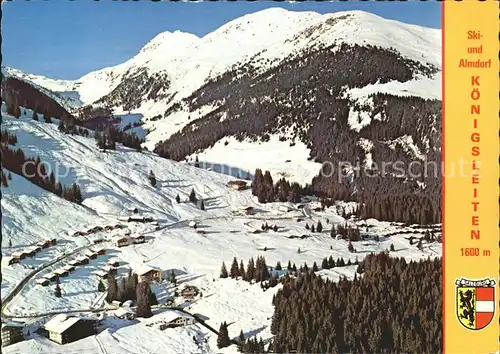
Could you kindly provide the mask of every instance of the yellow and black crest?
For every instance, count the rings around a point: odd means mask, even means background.
[[[456,312],[459,322],[466,328],[470,330],[480,330],[486,328],[493,320],[495,312],[495,280],[487,278],[482,280],[473,280],[462,278],[456,280]]]

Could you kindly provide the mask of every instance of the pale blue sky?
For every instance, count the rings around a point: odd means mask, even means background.
[[[76,79],[91,71],[121,63],[129,59],[137,53],[141,47],[160,32],[179,30],[202,36],[238,17],[271,7],[280,7],[295,11],[314,11],[322,13],[350,10],[364,10],[386,18],[433,28],[441,28],[441,4],[437,2],[380,2],[376,1],[360,2],[312,2],[294,3],[265,1],[255,2],[206,2],[200,3],[176,2],[126,1],[54,0],[39,0],[25,1],[18,0],[2,4],[3,16],[2,27],[3,41],[2,48],[3,60],[2,65],[10,66],[32,73],[63,79]]]

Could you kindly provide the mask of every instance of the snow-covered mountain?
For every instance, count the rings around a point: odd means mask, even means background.
[[[353,162],[359,159],[366,166],[376,163],[399,141],[403,141],[404,160],[437,154],[440,146],[441,31],[385,19],[363,11],[338,12],[324,15],[313,12],[296,12],[273,8],[238,18],[201,38],[194,35],[177,31],[160,33],[140,50],[137,55],[122,64],[92,72],[75,81],[59,81],[31,75],[15,74],[57,93],[76,97],[84,104],[112,106],[115,113],[132,112],[140,114],[146,136],[146,146],[176,160],[198,155],[208,162],[233,165],[239,159],[239,168],[251,169],[258,167],[270,169],[274,176],[283,176],[306,183],[315,175],[321,163],[335,155],[335,159]],[[281,167],[274,153],[260,160],[261,166],[243,166],[249,151],[261,154],[271,149],[280,151]],[[310,162],[307,180],[302,180],[291,171]],[[400,120],[399,110],[411,112],[413,118]],[[389,138],[386,133],[373,133],[381,127],[384,131],[396,128]],[[333,140],[325,144],[324,132],[329,132]],[[247,122],[255,120],[255,127],[249,127]]]

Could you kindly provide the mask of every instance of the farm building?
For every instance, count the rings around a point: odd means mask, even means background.
[[[134,244],[140,244],[145,243],[145,236],[141,235],[136,235],[131,237]]]
[[[61,269],[57,269],[54,271],[54,275],[55,274],[60,277],[65,277],[69,275],[69,271],[68,271],[64,269],[60,268]]]
[[[105,240],[101,238],[97,239],[96,239],[92,242],[95,244],[99,244],[104,242]]]
[[[106,249],[102,248],[98,248],[91,251],[95,253],[93,254],[101,255],[105,255],[106,253]]]
[[[99,232],[104,230],[105,229],[101,226],[94,226],[96,227],[92,228],[92,231],[95,232]]]
[[[136,272],[139,277],[139,281],[158,281],[158,282],[163,280],[163,271],[160,269],[155,267],[145,266],[144,266],[139,268]]]
[[[97,258],[97,254],[89,250],[88,250],[84,252],[84,256],[85,256],[90,259],[95,259]]]
[[[114,267],[118,267],[120,264],[120,259],[116,258],[112,258],[108,260],[107,264],[110,266]]]
[[[132,221],[132,217],[119,217],[118,220],[125,222],[130,222]]]
[[[72,265],[68,264],[62,267],[64,268],[61,268],[67,271],[67,272],[71,272],[75,271],[75,267]]]
[[[243,209],[245,210],[244,211],[246,215],[254,215],[255,211],[253,207],[247,207]]]
[[[187,286],[183,288],[180,293],[186,299],[192,299],[196,296],[198,295],[199,291],[197,287],[193,286]]]
[[[114,242],[117,247],[124,247],[129,245],[129,239],[126,237],[115,238]]]
[[[48,286],[50,283],[49,279],[41,277],[42,278],[37,278],[36,280],[36,284],[43,286]]]
[[[60,314],[55,316],[46,323],[44,327],[48,332],[48,338],[53,341],[60,344],[64,344],[76,341],[83,338],[96,334],[98,333],[96,328],[98,323],[96,319],[72,316],[68,316],[64,314]]]
[[[84,265],[89,263],[89,258],[84,255],[81,256],[76,259],[79,263],[80,265]]]
[[[178,311],[174,310],[170,310],[161,314],[162,318],[162,323],[163,321],[166,328],[171,328],[183,326],[187,326],[195,323],[195,319],[191,316],[185,313]]]
[[[37,243],[37,246],[41,248],[46,248],[50,246],[50,242],[48,241],[41,241]]]
[[[30,247],[24,251],[24,253],[27,257],[31,257],[35,256],[37,252],[35,247]]]
[[[15,252],[11,254],[12,258],[14,258],[18,261],[22,260],[26,258],[26,256],[25,252],[21,251],[19,252]]]
[[[247,188],[247,181],[237,180],[235,181],[229,181],[226,186],[235,190],[243,190]]]
[[[58,275],[54,273],[49,273],[43,276],[45,278],[49,280],[50,281],[55,281],[58,277]]]
[[[73,234],[74,237],[80,236],[84,236],[87,235],[87,232],[82,231],[78,231],[74,233]]]
[[[23,334],[24,323],[10,321],[2,324],[1,331],[1,335],[2,347],[4,347],[21,341],[24,339]]]
[[[80,265],[80,261],[79,261],[76,259],[69,261],[68,264],[73,266],[75,267]]]
[[[115,228],[111,225],[108,225],[104,227],[104,230],[107,231],[113,230]]]
[[[117,268],[114,267],[110,265],[105,265],[107,266],[103,266],[101,269],[107,273],[112,274],[116,274],[117,272]]]
[[[123,306],[114,311],[113,314],[116,317],[122,319],[132,320],[136,318],[136,313],[129,307]]]
[[[57,242],[56,238],[50,238],[46,240],[52,245],[56,245],[57,243]]]

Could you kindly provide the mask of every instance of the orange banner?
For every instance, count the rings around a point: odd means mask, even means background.
[[[499,190],[498,186],[499,176],[499,1],[443,1],[443,131],[444,179],[443,183],[444,205],[443,219],[444,235],[443,251],[444,279],[443,293],[444,303],[444,353],[494,353],[499,351],[498,283],[499,277]]]

